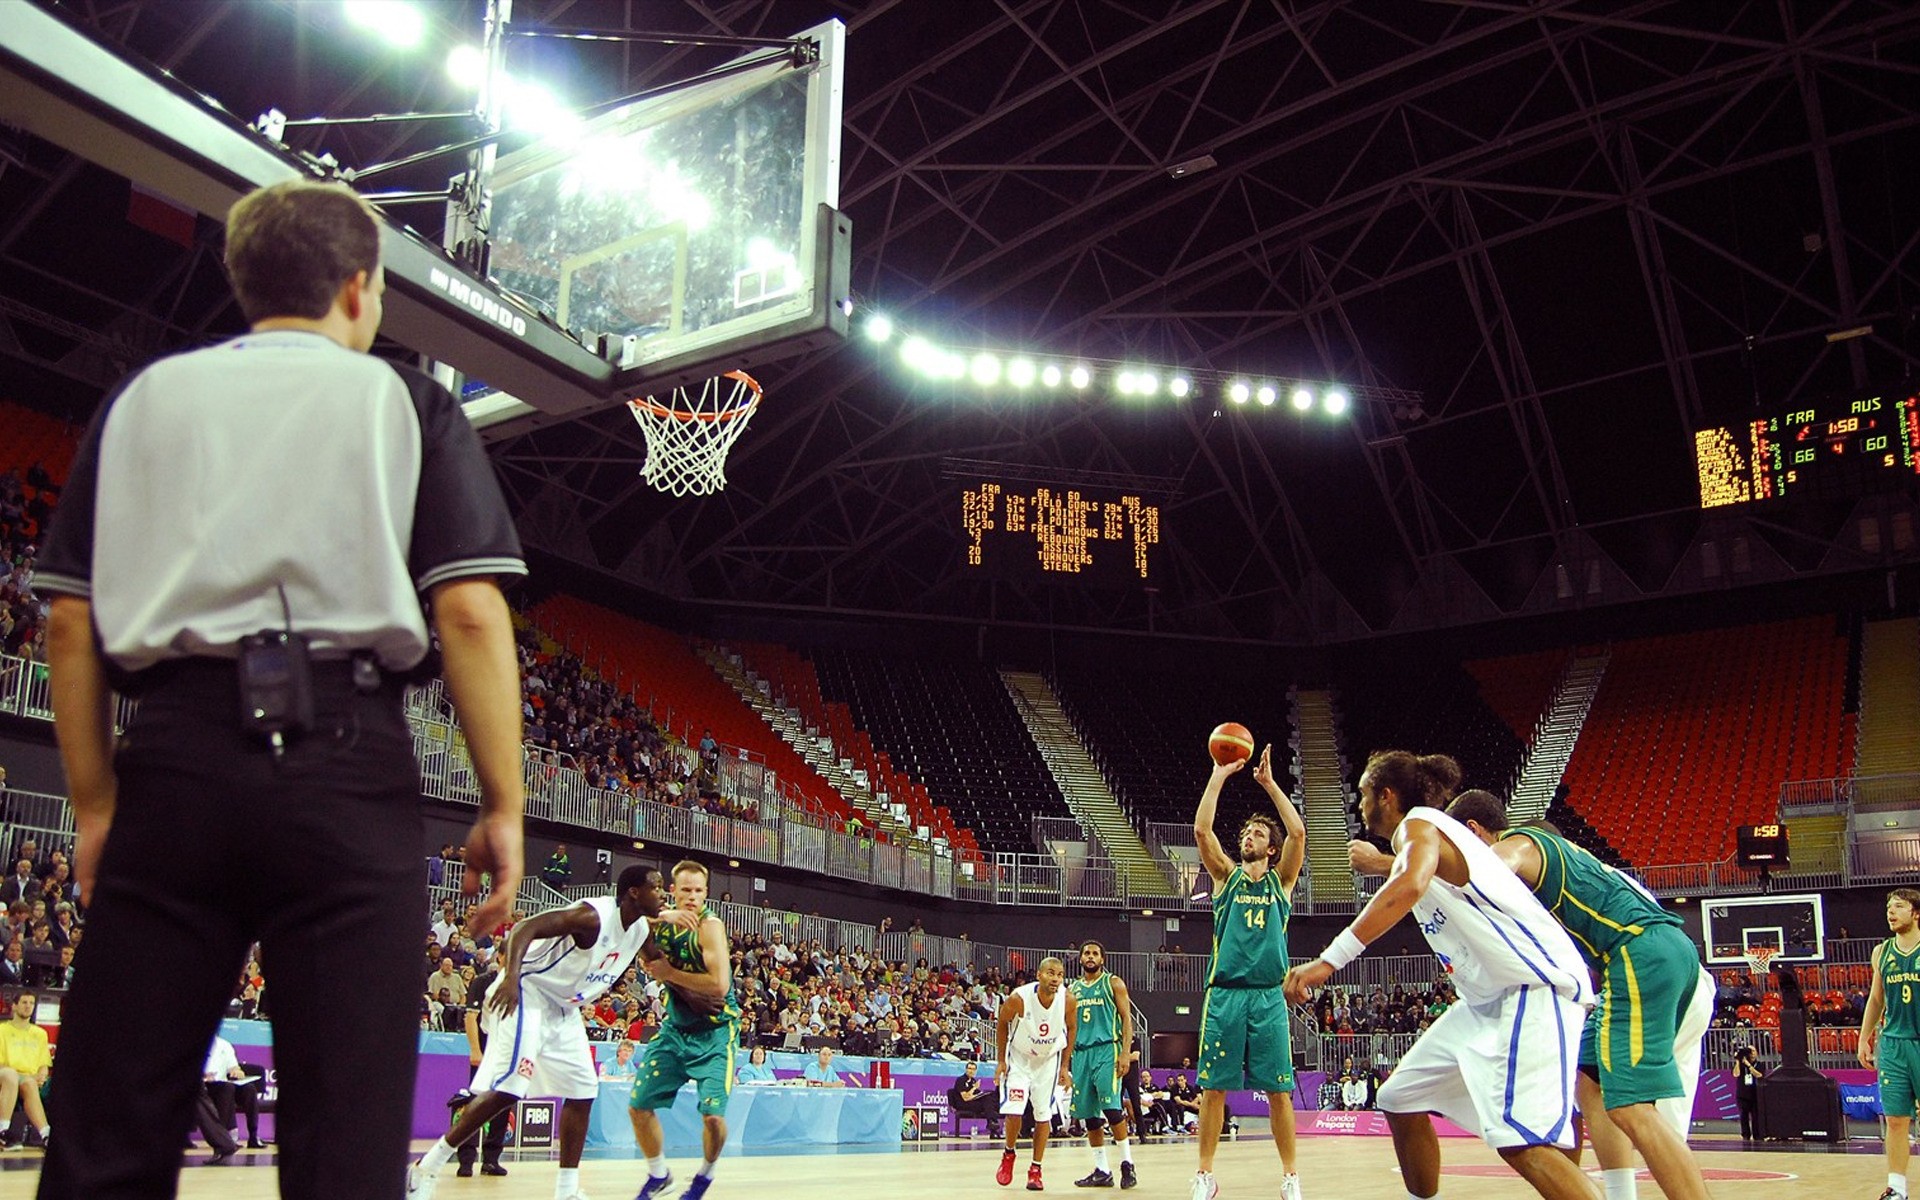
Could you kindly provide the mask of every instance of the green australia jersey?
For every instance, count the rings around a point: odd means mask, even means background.
[[[1876,957],[1880,968],[1885,1006],[1882,1036],[1920,1040],[1920,945],[1907,952],[1901,952],[1897,939],[1891,938],[1881,947]]]
[[[1086,1048],[1114,1043],[1118,1037],[1119,1021],[1110,973],[1103,970],[1094,980],[1076,979],[1068,985],[1071,1002],[1077,1006],[1075,1048]]]
[[[1208,976],[1208,987],[1264,988],[1282,985],[1289,965],[1286,934],[1292,906],[1274,871],[1269,870],[1256,881],[1248,876],[1243,866],[1237,865],[1215,891],[1212,902],[1214,934]]]
[[[1571,934],[1591,969],[1604,972],[1611,954],[1650,928],[1663,925],[1682,926],[1681,918],[1663,909],[1636,879],[1604,863],[1584,849],[1542,828],[1520,827],[1508,831],[1508,835],[1523,835],[1536,843],[1542,859],[1543,871],[1533,890],[1537,898]]]
[[[692,973],[703,974],[708,973],[698,932],[673,926],[654,925],[653,939],[672,967]],[[739,1009],[731,992],[725,997],[721,1012],[710,1015],[690,1010],[669,986],[666,990],[667,1001],[666,1008],[668,1021],[684,1030],[716,1027],[739,1019]],[[700,914],[703,921],[718,918],[710,907],[703,907]]]

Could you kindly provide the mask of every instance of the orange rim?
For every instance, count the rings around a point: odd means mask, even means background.
[[[652,396],[630,400],[628,404],[632,408],[660,418],[684,421],[719,422],[743,417],[755,408],[763,395],[763,389],[753,377],[740,370],[724,372],[719,378],[736,380],[748,386],[751,394],[747,400],[723,411],[711,413],[688,412],[659,404]]]

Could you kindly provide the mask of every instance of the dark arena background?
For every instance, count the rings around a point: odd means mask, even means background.
[[[782,1081],[830,1046],[849,1089],[736,1090],[718,1186],[819,1196],[896,1186],[907,1154],[928,1189],[987,1192],[999,1142],[949,1094],[966,1058],[991,1065],[999,994],[1091,937],[1130,989],[1147,1086],[1141,1186],[1185,1189],[1195,1158],[1170,1077],[1192,1077],[1212,929],[1192,828],[1214,725],[1247,724],[1308,825],[1288,944],[1297,962],[1323,949],[1376,888],[1347,865],[1361,767],[1377,748],[1451,754],[1519,820],[1544,817],[1679,913],[1718,986],[1691,1133],[1716,1195],[1873,1195],[1885,1181],[1879,1094],[1857,1055],[1871,951],[1887,936],[1886,892],[1920,877],[1920,8],[1893,0],[1753,4],[1304,0],[496,0],[513,88],[493,161],[450,53],[482,42],[483,0],[0,0],[0,530],[8,563],[0,622],[0,847],[51,880],[74,828],[53,738],[34,555],[82,433],[107,389],[139,364],[242,331],[220,262],[224,206],[256,182],[303,173],[344,177],[386,216],[391,299],[381,356],[441,366],[485,438],[534,570],[513,594],[526,692],[527,913],[602,894],[625,865],[700,859],[732,938],[744,1045],[765,1045]],[[1305,1191],[1364,1200],[1405,1194],[1372,1092],[1449,998],[1442,969],[1405,922],[1291,1015]],[[670,495],[641,474],[662,451],[627,401],[744,367],[765,390],[709,494]],[[422,938],[458,889],[477,788],[439,683],[409,696],[422,770]],[[263,1149],[187,1150],[183,1196],[274,1195],[271,945],[240,982],[224,1035],[258,1071]],[[658,1028],[644,974],[585,1018],[605,1067],[582,1186],[620,1196],[642,1182],[615,1051]],[[428,983],[417,1060],[416,1139],[438,1137],[469,1070],[461,997]],[[444,1178],[442,1197],[549,1195],[553,1107],[520,1107],[503,1180]],[[1219,1178],[1233,1195],[1278,1194],[1261,1094],[1234,1092]],[[1532,1191],[1474,1137],[1445,1137],[1446,1195],[1508,1197]],[[13,921],[54,1053],[67,966]],[[1746,1045],[1788,1076],[1742,1139],[1733,1070]],[[42,1156],[22,1114],[0,1164],[0,1197],[30,1194]],[[491,245],[446,196],[501,171]],[[1223,838],[1267,802],[1243,776],[1221,802]],[[677,1174],[699,1137],[686,1097],[665,1123]],[[1058,1190],[1092,1160],[1066,1129],[1048,1157]],[[774,82],[734,95],[727,65],[759,53]],[[667,114],[656,129],[620,125],[635,97]],[[617,134],[656,159],[598,153]]]

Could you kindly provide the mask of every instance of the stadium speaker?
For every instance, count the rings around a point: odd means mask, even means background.
[[[1782,869],[1789,865],[1788,833],[1785,825],[1741,825],[1737,830],[1736,862],[1740,867],[1750,869]]]
[[[1764,1139],[1821,1140],[1837,1143],[1845,1141],[1846,1129],[1838,1082],[1812,1069],[1804,1067],[1784,1067],[1758,1080],[1757,1117],[1760,1136]]]

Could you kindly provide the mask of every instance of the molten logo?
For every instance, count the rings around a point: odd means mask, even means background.
[[[517,1066],[516,1074],[524,1078],[531,1079],[535,1071],[535,1062],[529,1058],[522,1058]]]

